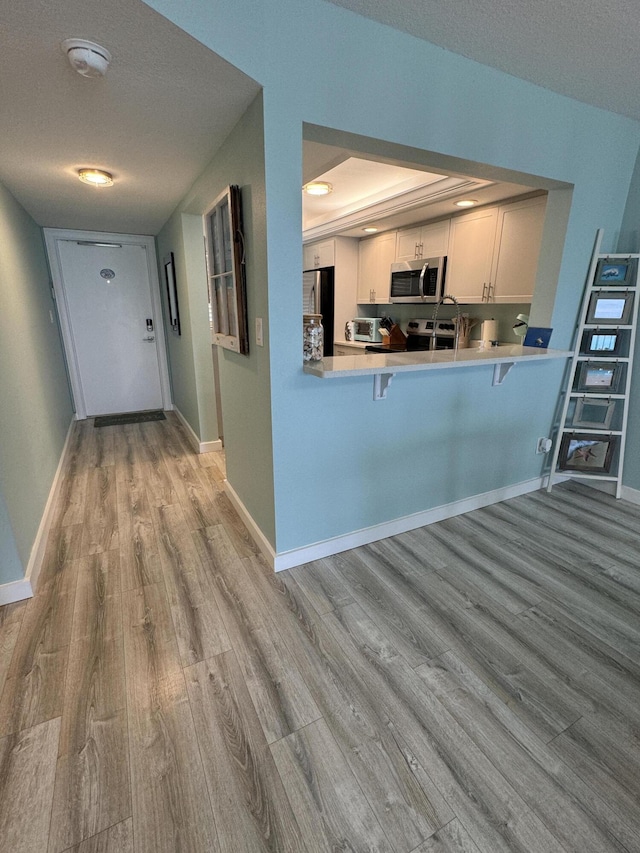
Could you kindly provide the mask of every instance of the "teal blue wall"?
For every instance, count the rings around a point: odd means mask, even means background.
[[[50,294],[49,277],[41,230],[4,186],[0,185],[0,292],[2,300],[2,324],[0,332],[0,398],[3,402],[0,408],[0,487],[11,530],[7,530],[6,519],[0,518],[0,556],[13,553],[15,557],[0,561],[0,583],[19,579],[24,573],[42,516],[72,417],[72,411],[57,323],[51,323],[50,312],[56,310]]]
[[[502,387],[492,388],[490,367],[396,378],[385,402],[373,402],[370,378],[325,382],[302,373],[300,345],[302,128],[305,122],[572,184],[574,189],[552,323],[556,348],[570,345],[596,229],[605,229],[604,251],[615,248],[640,139],[638,123],[554,94],[318,0],[282,0],[277,5],[251,0],[196,0],[184,7],[167,0],[149,0],[149,4],[260,82],[264,88],[264,161],[266,185],[266,231],[268,292],[276,550],[281,552],[486,491],[540,476],[542,458],[534,453],[537,437],[549,434],[564,366],[561,362],[518,365]],[[227,458],[242,500],[249,501],[253,458],[244,433]],[[239,388],[249,387],[240,377],[252,367],[233,365]]]

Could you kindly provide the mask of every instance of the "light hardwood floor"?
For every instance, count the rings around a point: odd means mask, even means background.
[[[222,490],[223,454],[194,455],[175,416],[163,422],[95,429],[91,421],[77,423],[37,594],[32,600],[0,608],[0,850],[4,853],[229,853],[347,851],[390,853],[599,853],[640,851],[640,509],[575,484],[532,494],[276,575],[267,569]]]

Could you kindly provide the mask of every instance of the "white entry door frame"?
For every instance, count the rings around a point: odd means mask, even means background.
[[[166,350],[166,342],[159,286],[157,263],[154,238],[146,235],[133,235],[86,231],[45,228],[44,233],[63,342],[68,363],[69,375],[76,411],[76,419],[81,420],[88,416],[86,403],[82,385],[80,367],[74,340],[70,309],[65,288],[60,248],[63,243],[70,241],[77,241],[81,243],[130,246],[139,246],[146,252],[146,266],[148,271],[151,307],[156,344],[162,406],[166,410],[172,409],[171,395]]]

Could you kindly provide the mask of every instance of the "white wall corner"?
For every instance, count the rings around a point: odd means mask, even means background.
[[[545,482],[545,477],[537,477],[514,485],[497,489],[387,522],[282,553],[277,554],[227,480],[224,481],[224,487],[234,507],[242,519],[267,562],[277,572],[291,568],[424,526],[541,489]]]
[[[212,441],[202,442],[178,408],[174,404],[173,409],[187,433],[191,445],[195,452],[199,454],[208,452],[219,451],[223,449],[222,441],[219,439]]]

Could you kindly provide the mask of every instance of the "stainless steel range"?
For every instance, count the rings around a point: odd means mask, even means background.
[[[408,322],[406,332],[407,337],[405,343],[401,345],[386,346],[378,345],[370,345],[366,347],[367,351],[380,353],[427,350],[453,349],[455,341],[455,322],[451,320],[435,320],[435,324],[432,319],[413,319]]]

